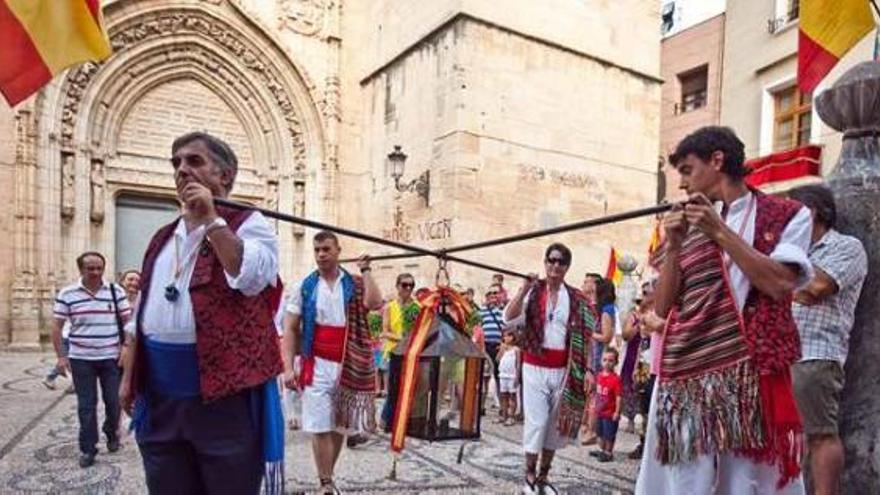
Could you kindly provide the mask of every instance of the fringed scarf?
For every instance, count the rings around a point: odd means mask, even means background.
[[[561,435],[571,438],[576,438],[579,430],[586,402],[585,383],[585,375],[589,367],[591,336],[599,320],[595,309],[582,292],[564,283],[564,288],[568,291],[570,308],[567,325],[567,350],[569,354],[565,382],[560,403],[557,429]],[[523,334],[524,350],[534,354],[541,354],[544,337],[544,327],[546,320],[548,290],[546,280],[540,280],[531,288],[531,295],[526,307],[526,327]]]
[[[691,461],[703,454],[758,449],[764,444],[758,377],[742,333],[742,321],[728,284],[720,247],[697,229],[690,229],[683,243],[680,256],[681,278],[680,299],[668,322],[663,349],[657,403],[658,457],[662,464],[671,464]]]
[[[374,431],[376,427],[375,416],[375,377],[376,373],[370,332],[367,316],[368,312],[363,302],[364,290],[362,278],[354,276],[343,270],[342,284],[346,311],[346,336],[340,375],[334,398],[334,413],[335,425],[340,428]],[[305,360],[314,360],[313,349],[317,312],[317,286],[321,275],[316,271],[307,277],[302,284],[303,318],[303,333],[302,354]]]
[[[778,464],[780,469],[780,488],[798,475],[801,444],[798,435],[800,421],[790,393],[790,377],[786,394],[786,376],[760,374],[761,365],[751,353],[745,338],[745,325],[733,297],[720,247],[697,229],[689,229],[679,255],[681,274],[680,297],[667,324],[662,353],[657,403],[658,458],[663,465],[692,461],[700,455],[732,451],[757,461]]]

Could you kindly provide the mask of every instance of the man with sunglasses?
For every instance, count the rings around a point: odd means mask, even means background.
[[[522,326],[524,427],[523,432],[523,445],[525,453],[525,472],[524,494],[554,494],[559,492],[549,482],[548,477],[555,451],[565,446],[577,436],[586,400],[586,375],[593,373],[589,368],[591,334],[597,322],[596,310],[581,291],[565,283],[565,276],[571,264],[572,253],[564,244],[554,243],[547,248],[544,261],[546,278],[531,277],[522,285],[505,310],[505,321],[511,326]]]
[[[396,279],[397,296],[386,304],[383,313],[383,338],[382,361],[388,372],[388,390],[381,414],[382,429],[389,432],[397,400],[401,359],[392,355],[392,351],[400,342],[406,338],[418,314],[419,304],[413,297],[413,292],[415,285],[414,277],[408,273],[400,273]]]
[[[479,313],[486,354],[491,358],[493,364],[492,371],[495,387],[495,404],[499,405],[498,385],[499,381],[498,370],[498,352],[502,338],[502,334],[505,328],[503,308],[504,302],[501,296],[499,286],[494,283],[485,294],[485,303],[484,307],[479,309]]]

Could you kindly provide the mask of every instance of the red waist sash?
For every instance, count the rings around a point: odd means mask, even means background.
[[[547,368],[562,368],[566,367],[568,360],[568,353],[566,349],[551,349],[543,348],[541,354],[535,354],[524,351],[523,354],[523,362],[535,366]]]
[[[342,363],[344,355],[345,339],[347,331],[346,327],[340,327],[321,325],[316,325],[312,350],[312,356],[304,358],[302,363],[301,380],[303,386],[310,386],[313,382],[314,376],[315,358],[319,357],[325,360]]]

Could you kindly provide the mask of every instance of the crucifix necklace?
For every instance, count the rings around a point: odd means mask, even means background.
[[[548,299],[550,299],[552,305],[549,309],[548,314],[548,321],[552,322],[554,320],[556,308],[558,304],[559,292],[556,293],[556,298],[553,298],[549,292],[548,295]],[[548,293],[550,290],[548,287]]]
[[[180,291],[177,287],[178,281],[184,269],[193,259],[198,250],[199,249],[194,249],[181,260],[180,253],[179,238],[175,234],[174,239],[175,256],[174,258],[173,275],[172,282],[167,285],[164,290],[164,295],[165,299],[172,303],[177,301],[180,296]]]

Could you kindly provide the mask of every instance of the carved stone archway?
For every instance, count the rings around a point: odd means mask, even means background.
[[[35,342],[51,321],[52,291],[73,276],[73,256],[86,249],[99,249],[113,259],[114,199],[119,193],[130,192],[168,196],[173,194],[173,182],[167,158],[155,153],[136,154],[119,137],[132,132],[129,117],[137,112],[139,103],[164,88],[202,87],[227,117],[240,124],[241,139],[247,149],[233,192],[239,198],[284,212],[300,214],[323,216],[321,198],[331,198],[336,146],[326,138],[335,135],[334,121],[328,125],[316,104],[323,97],[305,72],[287,55],[277,42],[233,3],[190,0],[120,0],[105,7],[105,17],[114,55],[101,65],[87,64],[70,71],[61,83],[48,87],[34,106],[32,120],[27,122],[36,136],[49,136],[45,143],[30,140],[34,147],[21,153],[32,157],[36,167],[28,168],[21,199],[33,210],[22,215],[22,246],[32,246],[30,252],[16,260],[16,276],[13,286],[13,344]],[[301,231],[279,225],[279,239],[282,247],[282,270],[290,273],[293,255],[303,253]],[[39,318],[19,318],[15,315],[40,314]],[[38,182],[50,187],[34,188]]]

